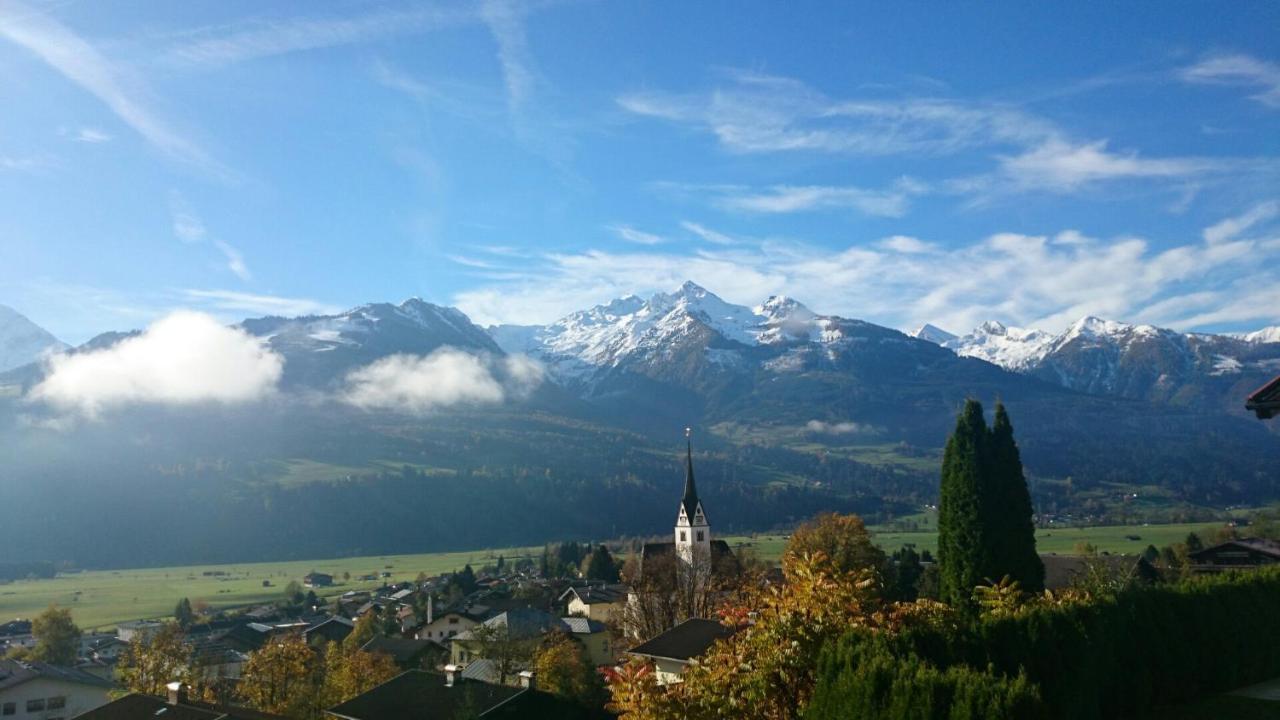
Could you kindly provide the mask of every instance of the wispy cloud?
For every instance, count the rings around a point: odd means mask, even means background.
[[[1249,97],[1254,100],[1270,107],[1280,108],[1280,65],[1243,54],[1209,56],[1195,64],[1183,69],[1179,75],[1186,82],[1207,84],[1230,85],[1255,88],[1257,92]]]
[[[343,312],[341,307],[311,299],[247,293],[236,291],[213,289],[187,289],[182,291],[183,298],[189,303],[194,303],[204,308],[223,313],[244,313],[260,315],[292,316],[313,315],[328,315]]]
[[[252,275],[247,266],[241,252],[236,248],[221,240],[214,240],[214,245],[223,255],[226,261],[227,269],[243,281],[247,282],[252,279]]]
[[[1022,154],[999,157],[999,176],[1018,190],[1047,190],[1057,192],[1071,192],[1099,182],[1123,179],[1168,179],[1187,178],[1223,168],[1223,163],[1201,158],[1146,158],[1133,151],[1118,153],[1109,150],[1107,141],[1074,143],[1058,138],[1052,138]]]
[[[510,107],[514,110],[519,110],[532,93],[536,80],[527,41],[521,8],[510,0],[485,0],[482,4],[482,17],[498,45],[498,59],[501,67]]]
[[[651,246],[665,243],[666,239],[658,235],[638,230],[632,227],[625,225],[616,225],[609,228],[623,240],[634,244]]]
[[[632,113],[692,125],[712,133],[726,150],[742,153],[764,153],[794,151],[831,152],[852,155],[881,156],[911,153],[946,154],[968,148],[996,145],[1024,146],[1051,136],[1057,130],[1049,123],[1013,107],[927,98],[907,98],[896,100],[830,98],[798,80],[741,72],[729,73],[725,83],[703,94],[675,94],[649,91],[624,94],[616,99],[619,106]]]
[[[906,214],[911,196],[923,193],[926,189],[922,183],[904,179],[885,191],[853,187],[809,186],[774,186],[763,192],[750,192],[724,195],[718,201],[721,206],[728,209],[757,213],[779,214],[826,209],[851,209],[866,215],[882,217],[900,217]]]
[[[111,135],[99,129],[91,127],[83,127],[70,134],[71,139],[76,142],[95,144],[107,142],[113,139]]]
[[[1150,322],[1191,330],[1213,321],[1274,321],[1275,306],[1257,288],[1270,286],[1266,270],[1280,259],[1280,247],[1258,219],[1253,224],[1255,240],[1217,234],[1215,241],[1155,242],[1128,236],[1103,241],[1068,230],[1051,237],[1001,232],[970,243],[943,245],[908,236],[896,236],[831,251],[792,241],[768,241],[758,246],[686,253],[592,251],[548,257],[526,270],[524,276],[456,294],[453,302],[482,323],[542,323],[611,298],[671,288],[690,278],[735,302],[751,305],[772,294],[793,295],[817,309],[906,329],[927,322],[963,331],[991,317],[1056,331],[1085,314]],[[1239,226],[1267,214],[1254,208],[1235,219]]]
[[[128,81],[122,69],[70,29],[47,15],[11,0],[0,5],[0,36],[29,50],[61,74],[103,102],[124,122],[157,148],[172,157],[224,174],[226,170],[219,166],[201,149],[176,131],[149,109],[143,99],[146,93],[138,88],[138,83]]]
[[[705,241],[713,244],[725,246],[738,245],[739,241],[732,237],[723,233],[713,230],[701,224],[690,221],[681,221],[681,227],[699,237]]]
[[[340,17],[302,17],[256,20],[236,25],[207,28],[190,34],[167,52],[170,59],[181,64],[218,66],[290,53],[350,45],[387,37],[399,36],[455,27],[480,21],[479,14],[473,7],[462,5],[436,5],[402,9],[380,9],[360,15]]]
[[[188,244],[203,243],[208,237],[207,229],[203,221],[181,193],[173,189],[169,195],[170,212],[174,235],[181,241]],[[252,275],[241,252],[235,247],[223,240],[215,238],[210,243],[222,254],[227,269],[243,281],[252,280]]]

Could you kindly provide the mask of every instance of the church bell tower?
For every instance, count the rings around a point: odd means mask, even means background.
[[[686,471],[683,494],[678,511],[674,532],[675,549],[682,568],[691,568],[696,564],[709,566],[711,561],[711,533],[709,524],[696,490],[691,452],[691,429],[686,427]]]

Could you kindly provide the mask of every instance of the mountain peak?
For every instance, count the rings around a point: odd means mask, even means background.
[[[958,336],[929,323],[926,323],[910,333],[910,336],[937,344],[941,345],[947,342],[956,340]]]
[[[51,334],[14,309],[0,304],[0,372],[35,362],[48,353],[64,350],[68,347]]]
[[[1007,334],[1008,327],[1001,322],[994,320],[988,320],[980,325],[974,332],[982,331],[980,332],[990,335],[1003,336]]]

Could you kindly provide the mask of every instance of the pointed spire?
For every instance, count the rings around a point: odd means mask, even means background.
[[[699,503],[695,484],[691,453],[691,428],[686,427],[687,448],[686,463],[686,473],[683,496],[681,502],[687,516],[691,523]]]

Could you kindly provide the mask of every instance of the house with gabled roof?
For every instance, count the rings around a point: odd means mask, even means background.
[[[623,584],[607,584],[601,583],[582,586],[571,586],[558,597],[559,602],[565,603],[567,615],[583,617],[607,623],[620,622],[630,588]]]
[[[113,684],[109,681],[80,669],[32,661],[0,660],[0,716],[8,720],[66,720],[106,704]]]
[[[1280,377],[1279,375],[1249,395],[1246,401],[1246,409],[1254,412],[1259,419],[1271,419],[1280,413]]]
[[[697,618],[692,618],[631,649],[628,654],[653,662],[658,685],[667,685],[681,682],[681,676],[689,666],[694,664],[718,641],[733,636],[734,630],[716,621]]]
[[[531,673],[524,673],[521,685],[515,687],[488,683],[463,677],[460,669],[448,665],[444,674],[421,670],[410,670],[352,699],[325,711],[329,717],[338,720],[448,720],[514,718],[525,720],[585,720],[612,717],[602,711],[595,711],[578,704],[538,690]]]

